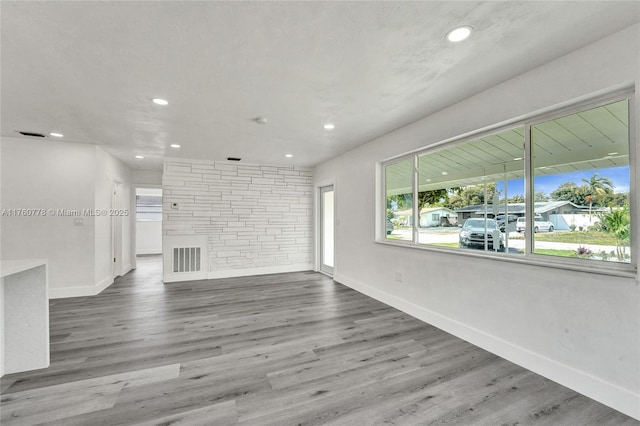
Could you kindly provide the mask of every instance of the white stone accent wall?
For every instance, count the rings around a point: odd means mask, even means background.
[[[208,235],[208,270],[210,278],[312,269],[312,175],[311,170],[293,167],[257,165],[221,161],[187,160],[171,158],[165,160],[163,178],[163,235]]]

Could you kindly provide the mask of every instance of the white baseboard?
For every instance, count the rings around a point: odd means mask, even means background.
[[[130,272],[133,268],[131,263],[125,265],[122,270],[121,276],[123,276]]]
[[[176,282],[193,281],[202,280],[207,279],[207,275],[205,271],[201,272],[193,272],[169,274],[163,274],[163,282],[166,283]]]
[[[200,272],[164,275],[163,283],[199,280],[206,279],[216,279],[259,275],[283,273],[305,271],[313,269],[313,265],[309,263],[302,264],[298,264],[281,266],[265,267],[220,270],[207,273],[206,278],[203,278]]]
[[[640,420],[640,395],[628,390],[593,376],[588,373],[558,362],[494,336],[422,307],[386,292],[375,288],[343,275],[335,274],[334,280],[373,298],[398,309],[412,316],[473,344],[578,392],[634,418]]]
[[[158,255],[162,254],[162,249],[140,249],[136,251],[136,255],[152,255],[156,254]]]
[[[283,273],[305,271],[314,269],[312,263],[303,263],[301,264],[278,266],[252,268],[236,269],[228,269],[217,271],[209,272],[207,276],[208,279],[212,279],[236,277]]]
[[[100,293],[112,284],[113,284],[114,280],[113,278],[108,277],[95,284],[93,296],[94,295],[96,295]]]
[[[114,282],[113,278],[107,277],[92,286],[82,286],[54,288],[49,288],[49,299],[55,299],[76,297],[93,296],[100,293]]]
[[[54,299],[76,297],[91,296],[96,294],[94,286],[78,286],[74,287],[49,288],[49,299]]]

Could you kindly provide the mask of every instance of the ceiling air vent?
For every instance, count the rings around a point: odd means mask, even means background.
[[[37,137],[44,138],[47,136],[44,134],[35,132],[19,131],[17,132],[21,134],[21,135],[33,137]]]
[[[233,157],[228,157],[227,160],[230,161],[241,161],[241,158]]]

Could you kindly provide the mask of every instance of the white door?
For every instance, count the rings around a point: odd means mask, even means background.
[[[333,185],[320,188],[320,270],[325,273],[333,276],[334,260],[334,190]]]

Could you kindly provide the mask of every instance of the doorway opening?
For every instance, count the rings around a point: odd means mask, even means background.
[[[162,254],[162,188],[148,188],[138,187],[135,191],[135,237],[136,257]]]

